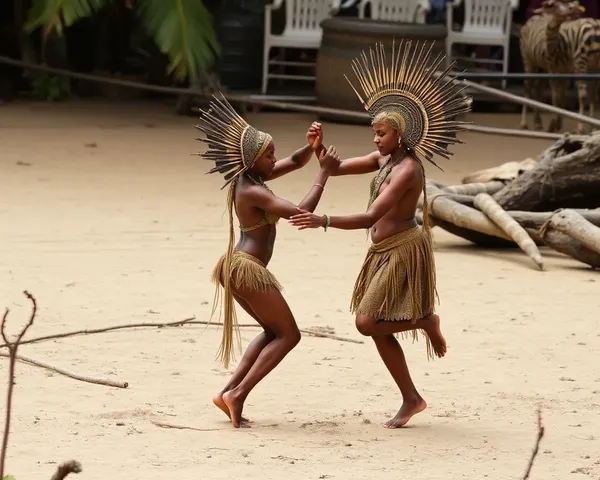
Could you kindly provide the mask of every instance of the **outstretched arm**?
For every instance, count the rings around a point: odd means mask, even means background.
[[[273,171],[267,180],[272,180],[299,169],[306,165],[309,161],[314,151],[308,143],[305,147],[303,147],[295,152],[289,157],[283,159],[276,162]]]
[[[390,181],[390,183],[371,205],[367,212],[359,214],[343,216],[318,216],[308,212],[298,213],[290,217],[290,222],[293,226],[297,226],[301,230],[308,228],[326,227],[329,218],[329,227],[347,230],[362,229],[370,228],[392,208],[397,204],[399,198],[405,195],[408,190],[412,187],[412,180],[414,176],[414,172],[412,168],[402,168]]]
[[[346,159],[341,161],[339,167],[331,173],[332,176],[355,175],[370,173],[377,171],[379,168],[379,160],[383,157],[377,150],[364,156]],[[320,158],[322,149],[326,149],[322,145],[314,151],[318,158]]]
[[[322,195],[324,188],[332,170],[336,169],[339,162],[339,157],[335,149],[332,145],[326,152],[321,161],[321,167],[314,184],[304,199],[297,206],[288,201],[274,195],[266,189],[257,186],[249,189],[250,200],[255,207],[259,208],[269,213],[288,219],[297,212],[299,208],[310,212],[314,211]]]
[[[298,212],[298,208],[312,213],[316,208],[321,198],[325,185],[330,174],[325,168],[321,168],[313,185],[308,193],[302,201],[296,206],[291,202],[275,195],[266,189],[259,186],[253,186],[248,189],[247,198],[252,205],[268,213],[287,219]]]

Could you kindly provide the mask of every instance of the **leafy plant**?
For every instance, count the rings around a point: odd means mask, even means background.
[[[70,90],[69,80],[65,78],[52,75],[41,74],[36,76],[33,82],[33,87],[34,95],[40,98],[51,101],[55,101],[63,99],[69,94]]]
[[[220,47],[218,43],[211,13],[207,10],[202,0],[138,0],[134,8],[131,0],[125,0],[128,6],[132,6],[143,25],[163,54],[169,58],[168,72],[179,81],[189,77],[192,81],[196,79],[204,72],[208,71],[220,53]],[[54,32],[61,36],[65,28],[84,18],[91,16],[110,2],[119,0],[33,0],[25,30],[29,32],[43,27],[44,39]]]
[[[14,476],[10,475],[4,475],[2,478],[2,480],[16,480]]]

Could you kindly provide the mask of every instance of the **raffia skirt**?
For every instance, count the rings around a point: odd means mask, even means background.
[[[351,311],[357,315],[368,315],[380,321],[410,321],[414,323],[419,319],[429,316],[435,311],[436,285],[436,273],[431,238],[422,227],[416,226],[377,243],[371,245],[355,284],[351,304]],[[402,333],[402,337],[412,336],[413,341],[418,340],[418,330]],[[427,337],[427,346],[428,356],[431,356],[431,346]]]
[[[215,296],[211,318],[222,299],[223,307],[223,333],[218,355],[227,369],[234,356],[233,347],[233,339],[235,335],[239,349],[241,350],[241,341],[234,301],[233,290],[246,289],[264,292],[275,290],[281,291],[282,287],[274,276],[258,258],[239,250],[233,250],[229,258],[227,252],[218,261],[212,272],[212,281],[216,286]]]

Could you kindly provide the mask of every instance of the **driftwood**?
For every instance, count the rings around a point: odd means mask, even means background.
[[[428,193],[429,210],[432,216],[443,221],[462,228],[475,231],[490,236],[494,236],[506,240],[511,240],[509,236],[507,235],[493,223],[481,212],[473,208],[459,204],[446,197],[446,192],[430,187]]]
[[[565,254],[582,263],[584,263],[594,268],[600,268],[600,254],[590,250],[578,241],[567,235],[553,229],[549,228],[541,234],[539,230],[535,229],[526,228],[526,230],[533,239],[542,243],[556,251]]]
[[[73,379],[85,382],[90,383],[121,388],[128,388],[128,382],[120,382],[106,379],[102,379],[86,376],[79,375],[37,360],[18,354],[17,353],[16,359],[28,364],[40,367],[57,373]],[[10,354],[4,352],[0,352],[0,357],[10,357]]]
[[[512,240],[508,240],[491,235],[489,235],[467,228],[457,226],[452,223],[436,218],[435,220],[435,224],[445,231],[471,242],[479,246],[490,248],[515,248],[516,246]],[[421,225],[422,223],[421,217],[417,220]]]
[[[567,134],[542,154],[537,166],[519,176],[493,195],[498,204],[506,210],[519,210],[534,211],[555,210],[559,208],[579,208],[600,207],[600,131],[588,136],[574,136]]]
[[[479,193],[484,193],[493,194],[503,189],[505,185],[504,182],[498,181],[491,181],[493,182],[479,183],[473,183],[458,185],[449,186],[444,188],[443,191],[449,193],[467,195],[475,195]]]
[[[527,158],[521,161],[515,161],[507,162],[497,166],[477,171],[465,176],[462,180],[462,184],[479,183],[485,183],[495,181],[501,181],[505,183],[514,179],[523,173],[533,168],[537,165],[537,161],[531,158]]]
[[[551,217],[557,213],[557,211],[551,212],[534,212],[516,211],[512,210],[506,212],[522,226],[528,228],[540,229]],[[596,226],[600,227],[600,208],[596,209],[577,209],[571,210],[578,213],[589,222]]]
[[[485,193],[480,193],[475,196],[474,205],[486,215],[491,220],[518,245],[536,264],[542,271],[544,268],[542,257],[536,245],[524,229],[506,212],[499,206],[489,194]]]
[[[600,254],[600,228],[587,221],[582,215],[572,210],[567,209],[558,212],[550,218],[546,224],[541,228],[545,229],[550,226],[563,233],[568,235],[582,244],[589,249]]]
[[[527,468],[523,477],[523,480],[528,480],[535,460],[539,452],[539,448],[540,444],[545,432],[545,428],[542,423],[541,411],[538,407],[537,417],[537,421],[538,429],[536,440]]]

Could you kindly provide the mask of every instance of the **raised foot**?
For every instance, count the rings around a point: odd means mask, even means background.
[[[384,428],[393,429],[402,427],[407,424],[412,417],[426,409],[427,405],[425,401],[420,397],[416,397],[414,400],[404,401],[398,413],[394,417],[384,424]]]
[[[424,329],[429,338],[435,354],[440,358],[444,357],[447,351],[447,346],[446,341],[441,331],[440,322],[440,318],[437,314],[433,314],[426,318],[426,325],[427,325]]]
[[[234,391],[227,391],[222,396],[223,401],[226,406],[230,415],[229,415],[233,425],[236,428],[250,428],[249,422],[245,420],[242,416],[243,405],[243,401],[235,396]]]
[[[231,419],[230,411],[229,410],[223,399],[223,393],[219,393],[219,394],[213,397],[213,403],[221,410],[226,414],[229,419]],[[240,421],[248,424],[252,423],[252,421],[242,416]]]

